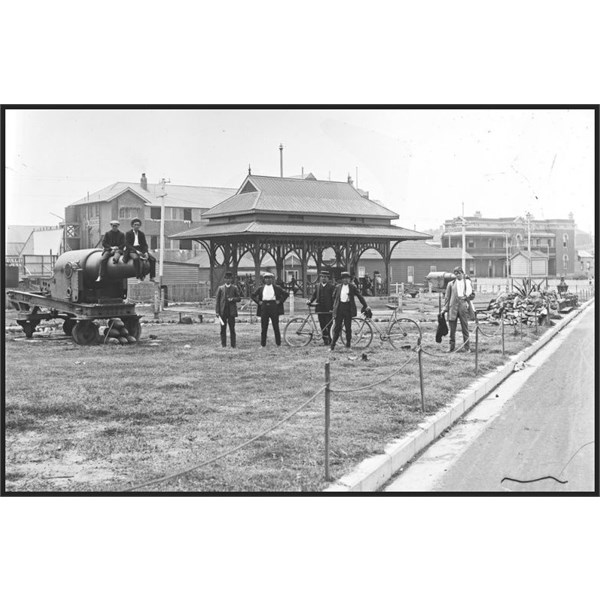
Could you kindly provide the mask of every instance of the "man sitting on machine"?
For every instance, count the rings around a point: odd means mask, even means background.
[[[103,252],[101,258],[99,274],[95,282],[101,282],[106,275],[108,259],[112,256],[113,258],[113,263],[116,264],[125,249],[125,235],[119,230],[120,222],[117,220],[110,221],[111,229],[104,234],[102,241]]]
[[[155,283],[155,277],[156,259],[149,253],[145,235],[140,229],[142,221],[138,218],[134,218],[131,222],[132,229],[125,234],[126,245],[123,258],[123,262],[127,263],[130,257],[134,260],[136,272],[136,276],[141,282],[144,278],[143,271],[142,260],[146,260],[149,262],[150,276],[150,281]]]

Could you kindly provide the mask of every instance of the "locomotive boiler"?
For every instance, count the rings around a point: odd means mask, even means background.
[[[66,252],[57,258],[52,277],[43,282],[39,293],[34,293],[17,290],[7,290],[7,300],[18,312],[17,321],[29,339],[41,321],[51,319],[63,319],[63,330],[67,335],[71,335],[77,344],[86,345],[96,343],[101,339],[96,319],[120,319],[130,335],[139,340],[141,333],[140,317],[135,313],[135,303],[126,301],[127,295],[127,279],[136,275],[133,259],[124,264],[122,256],[115,265],[111,256],[108,261],[106,275],[100,283],[96,281],[99,272],[102,249],[84,249]],[[142,275],[149,273],[149,262],[142,259]]]

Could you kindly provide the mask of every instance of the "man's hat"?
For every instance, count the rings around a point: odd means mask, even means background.
[[[351,274],[349,272],[345,271],[340,274],[340,276],[341,278],[346,277],[351,278]]]
[[[321,276],[329,276],[329,271],[325,270],[322,270],[320,273]]]
[[[233,273],[228,271],[224,275],[225,278],[233,278]]]
[[[141,219],[137,218],[133,218],[135,219],[132,219],[131,223],[130,223],[132,227],[135,223],[139,223],[141,226],[142,222]]]
[[[453,273],[460,273],[464,274],[464,272],[461,266],[458,266],[453,269]]]
[[[117,220],[111,220],[110,223],[111,227],[113,225],[119,225],[120,227],[120,222]]]
[[[271,277],[274,278],[274,275],[272,273],[268,272],[263,272],[262,275],[263,278],[267,277]]]

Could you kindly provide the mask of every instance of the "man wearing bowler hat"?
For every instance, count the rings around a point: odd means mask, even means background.
[[[229,327],[230,335],[230,343],[232,348],[236,348],[235,319],[238,315],[236,303],[241,301],[240,291],[237,285],[233,284],[233,272],[226,272],[224,277],[225,281],[223,285],[219,286],[216,296],[216,304],[215,311],[221,325],[220,334],[222,347],[226,347],[227,343],[227,327]]]
[[[122,231],[119,230],[120,222],[117,220],[110,221],[111,229],[104,234],[102,241],[103,250],[100,263],[99,274],[95,282],[101,282],[106,275],[107,265],[109,258],[112,256],[113,263],[116,264],[125,249],[125,236]]]
[[[325,345],[331,345],[331,328],[333,301],[334,286],[329,280],[329,272],[324,270],[320,274],[320,281],[316,284],[315,289],[311,297],[306,303],[310,305],[316,302],[316,310],[318,317],[320,326],[322,331],[323,341]]]
[[[341,272],[341,278],[342,282],[336,286],[333,296],[333,314],[335,321],[333,336],[331,343],[330,351],[333,351],[340,335],[343,324],[346,334],[346,346],[351,347],[352,327],[352,318],[357,315],[357,310],[354,298],[358,298],[363,307],[363,312],[369,308],[366,302],[356,286],[351,281],[351,274],[348,272]]]
[[[258,288],[251,296],[252,300],[258,304],[257,315],[261,317],[261,347],[265,347],[266,343],[269,320],[271,321],[275,337],[276,346],[281,346],[281,338],[279,326],[279,315],[284,315],[284,308],[283,304],[289,295],[283,288],[275,284],[273,274],[269,272],[264,272],[263,277],[264,285]]]
[[[131,222],[132,229],[125,234],[126,245],[123,258],[123,262],[127,263],[131,257],[133,259],[136,271],[136,277],[140,280],[144,279],[142,264],[141,260],[148,260],[150,269],[149,273],[151,282],[155,282],[156,259],[149,252],[148,246],[145,235],[141,230],[141,220],[135,217]]]

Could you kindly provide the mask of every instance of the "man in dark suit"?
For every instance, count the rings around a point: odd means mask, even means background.
[[[108,261],[111,256],[113,257],[113,262],[115,265],[126,248],[125,235],[119,230],[120,222],[117,220],[110,221],[111,229],[104,234],[102,241],[103,252],[101,258],[99,272],[96,282],[100,283],[106,275],[107,265]]]
[[[284,315],[284,308],[283,304],[289,295],[283,288],[273,283],[274,277],[272,273],[264,272],[263,277],[264,285],[258,288],[251,296],[252,300],[258,304],[257,315],[261,317],[261,347],[265,347],[269,320],[272,322],[276,345],[281,346],[281,338],[279,326],[279,315]]]
[[[131,222],[132,229],[125,234],[126,245],[123,258],[123,262],[128,263],[130,256],[134,261],[136,272],[136,277],[140,280],[144,280],[142,260],[148,260],[150,272],[150,281],[155,282],[156,259],[148,252],[148,246],[145,235],[140,229],[142,221],[138,218],[134,218]]]
[[[457,266],[453,271],[456,279],[447,284],[445,296],[445,302],[442,314],[447,313],[450,327],[450,352],[455,351],[455,341],[457,321],[460,321],[463,340],[463,346],[457,351],[470,352],[468,319],[470,311],[470,301],[474,299],[475,295],[470,278],[466,277],[461,266]]]
[[[318,315],[319,322],[322,332],[324,345],[331,345],[331,326],[333,303],[334,286],[329,280],[329,273],[326,271],[321,271],[320,276],[320,281],[316,284],[314,292],[311,297],[306,303],[310,305],[316,302],[316,311]]]
[[[220,334],[222,347],[226,347],[227,333],[227,328],[229,325],[230,337],[230,343],[232,348],[236,348],[235,319],[238,315],[236,302],[240,302],[241,298],[239,289],[237,285],[233,284],[233,275],[230,271],[225,274],[225,283],[218,288],[216,296],[216,304],[215,311],[221,325]]]
[[[342,282],[336,286],[333,296],[333,314],[335,321],[333,336],[331,343],[330,351],[333,351],[340,335],[343,324],[346,334],[346,346],[351,347],[352,327],[352,318],[357,315],[357,310],[354,298],[358,298],[363,307],[363,311],[369,308],[366,302],[356,286],[351,281],[351,276],[349,272],[342,272],[341,275]]]

